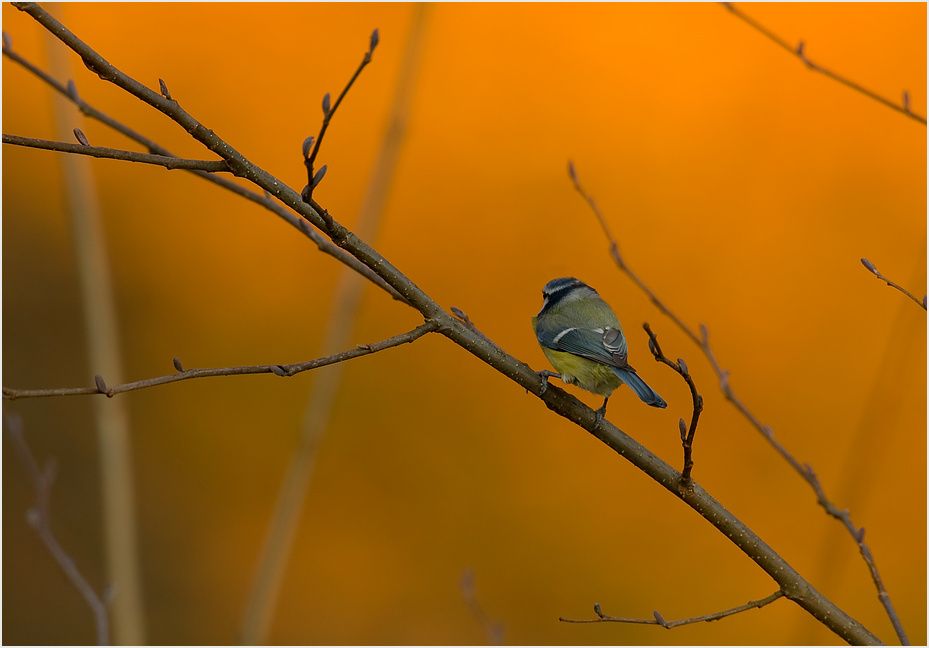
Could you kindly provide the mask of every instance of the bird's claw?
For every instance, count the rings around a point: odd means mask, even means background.
[[[548,378],[553,377],[561,379],[561,375],[557,373],[546,370],[542,371],[537,371],[536,374],[540,377],[542,381],[542,385],[541,389],[539,393],[540,396],[544,395],[547,390],[548,386]]]

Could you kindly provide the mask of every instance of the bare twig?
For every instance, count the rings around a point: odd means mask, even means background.
[[[370,62],[374,51],[379,41],[379,33],[376,28],[371,35],[369,43],[369,48],[355,72],[349,80],[334,104],[330,106],[330,96],[327,92],[323,99],[322,106],[324,116],[319,132],[314,144],[312,137],[304,142],[304,162],[307,169],[308,183],[303,193],[304,202],[311,203],[313,190],[319,183],[325,173],[325,166],[321,168],[319,172],[314,173],[314,164],[322,142],[331,120],[335,112],[350,89],[363,70]],[[312,144],[312,151],[308,150]]]
[[[668,621],[656,610],[652,619],[630,618],[615,617],[603,614],[599,604],[594,604],[594,610],[597,615],[596,619],[568,619],[560,617],[559,621],[570,623],[593,623],[610,622],[636,624],[658,625],[667,629],[690,624],[714,621],[756,608],[760,608],[772,603],[786,594],[779,590],[768,596],[757,601],[750,601],[743,605],[719,612],[695,617]]]
[[[569,162],[569,175],[576,189],[595,213],[609,242],[611,254],[618,267],[645,293],[656,307],[667,316],[698,346],[708,359],[719,380],[720,389],[726,398],[768,441],[771,445],[814,490],[818,502],[828,514],[842,521],[860,548],[862,542],[854,525],[848,519],[848,510],[841,511],[829,500],[808,464],[802,464],[779,442],[775,439],[773,431],[769,426],[763,425],[735,394],[729,383],[729,372],[721,368],[710,346],[708,328],[701,323],[699,336],[693,331],[657,297],[655,293],[628,267],[620,255],[617,242],[611,233],[594,199],[581,185],[573,163]],[[896,631],[902,644],[908,643],[898,616],[881,580],[871,551],[860,551],[871,574],[878,592],[878,596]]]
[[[822,74],[844,85],[861,94],[911,118],[925,125],[928,121],[925,117],[911,111],[909,104],[909,94],[905,90],[902,94],[902,102],[898,104],[834,72],[815,63],[807,57],[804,51],[805,43],[801,40],[795,46],[780,38],[764,26],[744,13],[729,2],[720,3],[734,15],[775,43],[799,59],[811,70]]]
[[[895,288],[907,296],[921,306],[925,311],[927,308],[927,298],[924,294],[922,301],[902,287],[887,278],[879,272],[872,262],[865,258],[861,258],[862,265],[879,279],[883,281],[889,286]]]
[[[98,645],[109,645],[109,616],[106,602],[102,596],[98,595],[80,572],[70,555],[61,547],[51,528],[50,504],[51,490],[55,475],[55,465],[53,461],[48,462],[44,469],[40,469],[23,436],[21,419],[16,414],[5,414],[4,419],[10,440],[24,467],[35,492],[36,505],[27,511],[27,520],[35,530],[55,561],[92,610],[95,622]]]
[[[283,377],[289,377],[306,371],[356,358],[414,341],[429,332],[436,331],[440,326],[434,321],[430,320],[412,330],[375,343],[362,345],[340,353],[312,360],[297,363],[214,368],[188,369],[172,375],[167,375],[108,387],[100,376],[95,377],[96,386],[92,387],[23,390],[3,388],[3,398],[8,399],[101,394],[111,397],[121,393],[197,378],[268,373]]]
[[[643,326],[649,337],[649,348],[656,360],[670,367],[680,374],[687,384],[692,395],[693,413],[689,427],[685,423],[683,419],[679,419],[680,438],[682,443],[684,459],[679,489],[684,490],[689,490],[693,488],[693,482],[691,475],[694,464],[692,457],[693,442],[700,414],[703,410],[703,399],[697,391],[695,384],[687,366],[683,359],[679,358],[674,362],[668,359],[662,352],[655,333],[651,329],[647,321]]]
[[[198,170],[206,172],[229,172],[228,164],[223,160],[212,161],[185,159],[174,157],[101,147],[29,138],[12,135],[3,134],[2,139],[3,143],[26,147],[84,155],[93,157],[143,163],[162,166],[170,170],[175,169]]]

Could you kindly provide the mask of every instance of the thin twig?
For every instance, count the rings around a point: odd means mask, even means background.
[[[167,375],[108,387],[100,376],[96,377],[97,386],[91,387],[21,390],[6,388],[2,389],[3,398],[12,400],[26,398],[103,394],[110,398],[118,394],[191,379],[209,377],[270,373],[282,377],[289,377],[306,371],[356,358],[414,341],[426,333],[438,330],[439,326],[435,321],[429,320],[412,330],[372,344],[360,345],[353,349],[317,359],[296,363],[214,368],[188,369],[172,375]]]
[[[804,41],[800,41],[794,46],[777,36],[764,26],[744,13],[729,2],[720,3],[734,15],[775,43],[802,61],[809,69],[822,74],[844,85],[861,94],[911,118],[925,125],[928,121],[925,117],[911,111],[909,107],[909,95],[905,90],[902,94],[903,102],[898,104],[834,72],[815,63],[807,57],[804,51],[805,47]]]
[[[924,295],[923,299],[921,300],[902,287],[887,278],[879,272],[872,262],[865,258],[861,258],[862,265],[878,278],[883,281],[889,286],[895,288],[910,298],[918,304],[925,310],[927,310],[927,296]]]
[[[308,183],[303,195],[305,201],[309,203],[312,198],[313,190],[322,178],[317,176],[314,172],[314,163],[318,154],[321,144],[330,122],[340,104],[364,68],[369,64],[372,59],[373,52],[378,43],[379,33],[376,28],[371,35],[369,43],[369,48],[355,72],[341,92],[334,105],[329,105],[329,94],[327,93],[323,100],[323,107],[324,117],[320,127],[320,131],[310,152],[306,154],[304,160],[308,175]]]
[[[132,151],[46,140],[3,134],[2,139],[3,143],[26,147],[70,153],[100,158],[142,163],[165,167],[170,170],[175,169],[198,170],[206,172],[230,172],[228,165],[224,160],[217,160],[213,161],[186,159],[169,156],[149,154]]]
[[[27,520],[35,530],[55,561],[92,610],[95,622],[98,645],[109,645],[109,613],[103,597],[97,594],[80,572],[70,555],[61,547],[51,528],[50,504],[51,492],[55,474],[55,462],[47,463],[45,469],[40,469],[23,435],[21,418],[14,414],[5,414],[4,419],[9,437],[35,491],[36,505],[27,511]]]
[[[654,611],[654,618],[650,619],[615,617],[603,614],[599,604],[594,604],[594,610],[597,615],[596,619],[568,619],[560,617],[559,621],[570,623],[592,623],[611,622],[637,624],[658,625],[667,629],[690,624],[714,621],[756,608],[760,608],[772,603],[785,595],[783,591],[779,590],[759,601],[750,601],[743,605],[719,612],[695,617],[668,621],[663,618],[658,611]]]
[[[698,346],[708,359],[719,380],[720,389],[726,398],[768,441],[771,445],[811,487],[816,494],[818,502],[828,514],[843,522],[860,549],[863,542],[855,526],[850,522],[848,510],[841,511],[829,500],[808,464],[801,464],[774,436],[773,430],[762,423],[736,396],[729,383],[729,371],[721,368],[710,346],[708,328],[701,323],[699,336],[693,331],[657,297],[655,293],[628,267],[620,255],[617,241],[612,235],[592,196],[581,185],[573,162],[569,162],[569,175],[576,189],[590,206],[600,223],[610,246],[610,251],[617,265],[649,298],[658,309],[667,316]],[[893,625],[902,644],[907,645],[908,641],[891,600],[885,589],[872,554],[862,549],[861,553],[871,574],[881,602]]]
[[[649,348],[656,360],[670,367],[680,374],[687,384],[692,396],[693,412],[689,428],[685,423],[683,419],[679,419],[680,438],[682,443],[684,460],[679,487],[680,490],[690,490],[694,487],[691,475],[694,464],[692,457],[693,442],[700,414],[703,410],[703,398],[698,392],[692,377],[686,364],[683,359],[679,358],[674,362],[667,358],[662,352],[655,333],[651,329],[647,322],[642,325],[649,337]]]

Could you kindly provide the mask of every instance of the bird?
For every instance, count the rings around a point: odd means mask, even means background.
[[[537,372],[543,379],[543,393],[549,377],[560,378],[565,384],[575,384],[586,390],[604,397],[603,406],[597,410],[598,423],[604,418],[609,397],[622,384],[627,384],[644,403],[657,408],[666,408],[667,404],[636,372],[628,362],[626,341],[619,320],[611,308],[592,287],[573,277],[564,277],[551,280],[543,288],[543,303],[540,312],[532,318],[532,326],[543,353],[558,373],[545,370]]]

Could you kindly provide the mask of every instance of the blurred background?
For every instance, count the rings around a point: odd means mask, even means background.
[[[690,327],[706,323],[715,352],[739,397],[800,461],[811,464],[836,505],[861,527],[912,643],[926,643],[926,312],[862,268],[861,257],[921,298],[926,290],[926,126],[813,72],[718,4],[444,4],[428,7],[408,129],[374,247],[445,308],[459,307],[497,344],[536,369],[548,368],[529,326],[547,280],[571,274],[592,285],[615,307],[629,338],[630,360],[670,405],[657,412],[623,389],[612,398],[608,419],[672,465],[682,465],[677,418],[690,416],[690,397],[681,378],[649,359],[643,321],[655,328],[667,356],[685,358],[705,400],[694,452],[696,480],[839,606],[889,643],[896,640],[855,542],[818,505],[811,489],[723,397],[704,355],[612,264],[604,236],[565,173],[569,158],[601,207],[628,263]],[[705,521],[590,435],[549,412],[540,401],[438,335],[348,363],[312,478],[267,642],[285,644],[482,644],[491,640],[461,589],[462,574],[471,573],[478,604],[512,644],[839,644],[842,640],[787,600],[722,621],[665,631],[654,626],[561,624],[558,617],[591,618],[594,602],[614,616],[682,618],[729,608],[773,593],[774,582]],[[318,159],[329,171],[314,196],[340,223],[353,227],[385,129],[415,8],[405,4],[73,4],[57,7],[55,15],[106,59],[152,89],[162,77],[178,103],[250,159],[298,191],[307,183],[300,143],[320,129],[322,95],[342,91],[378,27],[381,45],[331,122]],[[100,199],[115,287],[126,381],[173,373],[174,355],[188,368],[295,362],[317,357],[341,266],[272,213],[183,171],[96,159],[91,164]],[[255,567],[315,376],[310,372],[285,380],[267,374],[188,381],[118,396],[129,410],[147,638],[158,645],[236,642]],[[3,145],[3,386],[21,389],[92,385],[72,236],[68,223],[59,153]],[[804,40],[807,57],[895,101],[908,90],[913,111],[926,115],[926,4],[751,4],[743,9],[789,43]],[[106,587],[98,454],[91,397],[4,401],[39,460],[57,460],[51,523],[60,541],[98,592]],[[92,615],[26,523],[34,495],[7,437],[3,440],[3,642],[17,644],[93,643]],[[176,124],[92,74],[68,51],[78,94],[91,104],[182,156],[214,159]],[[3,133],[55,140],[49,87],[5,57],[3,64]],[[350,346],[384,339],[420,324],[418,314],[367,283]],[[14,50],[47,68],[46,35],[33,19],[4,3],[1,16]],[[74,117],[93,145],[141,149],[104,125]],[[595,408],[600,398],[568,387]]]

